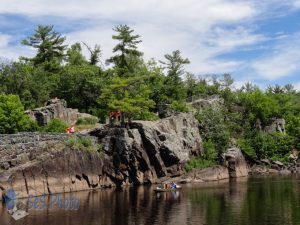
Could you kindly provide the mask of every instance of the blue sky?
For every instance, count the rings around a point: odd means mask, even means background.
[[[238,87],[245,82],[250,81],[262,87],[274,84],[284,85],[290,82],[300,91],[300,36],[300,0],[159,0],[84,0],[64,0],[32,0],[28,1],[14,0],[1,0],[0,11],[0,58],[11,59],[16,59],[20,56],[34,56],[34,50],[21,45],[19,41],[31,35],[38,24],[54,25],[55,29],[67,37],[67,44],[83,41],[89,45],[100,44],[103,51],[103,61],[112,55],[111,51],[115,43],[111,38],[113,32],[112,28],[119,24],[127,24],[142,36],[143,41],[139,46],[144,53],[146,59],[154,58],[161,61],[164,55],[174,50],[179,49],[185,57],[189,58],[191,62],[187,69],[197,75],[219,74],[228,73],[232,74]]]

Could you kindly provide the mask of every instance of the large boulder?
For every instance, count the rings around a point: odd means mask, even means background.
[[[194,169],[182,177],[181,183],[182,182],[183,182],[187,180],[187,179],[191,179],[191,182],[203,182],[216,181],[225,179],[229,179],[229,175],[228,170],[226,167],[218,165],[219,166],[215,166],[202,169]]]
[[[202,143],[198,128],[198,122],[192,114],[185,113],[181,113],[158,121],[135,121],[130,124],[129,128],[110,128],[108,127],[91,131],[91,135],[98,137],[99,141],[104,147],[105,152],[111,159],[111,169],[110,177],[118,183],[152,183],[156,182],[158,178],[180,176],[183,172],[183,168],[182,164],[189,159],[193,155],[198,155],[201,153]]]
[[[193,108],[200,110],[203,109],[212,107],[214,108],[218,108],[224,104],[224,99],[220,97],[217,95],[213,95],[211,96],[193,96],[187,99],[187,103],[193,106]]]
[[[71,125],[76,123],[79,118],[86,117],[92,117],[92,115],[84,113],[80,113],[79,114],[78,109],[67,108],[67,104],[65,100],[56,98],[50,100],[46,103],[44,107],[36,108],[35,109],[26,111],[26,115],[27,114],[33,119],[37,121],[40,126],[43,126],[48,124],[52,119],[57,118],[62,120]]]
[[[274,133],[276,132],[283,133],[287,132],[285,130],[285,119],[275,118],[273,118],[270,123],[270,125],[265,127],[264,130],[267,133]]]
[[[33,195],[49,194],[67,192],[87,190],[104,187],[114,186],[116,184],[109,177],[105,171],[109,171],[107,159],[104,155],[97,152],[90,152],[82,150],[69,149],[67,146],[63,147],[63,144],[59,143],[52,145],[49,143],[46,147],[37,149],[35,154],[35,158],[25,163],[0,172],[0,188],[3,191],[13,188],[18,194],[18,198],[26,197]]]
[[[240,149],[236,147],[231,147],[233,148],[230,148],[224,153],[222,155],[223,160],[225,165],[227,166],[230,178],[236,178],[241,177],[248,176],[248,170],[246,162],[244,157]]]

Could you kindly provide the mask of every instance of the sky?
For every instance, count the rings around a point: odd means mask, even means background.
[[[192,63],[187,66],[186,70],[198,76],[204,76],[214,74],[219,75],[230,73],[234,79],[236,87],[240,87],[244,82],[251,82],[263,88],[277,84],[281,85],[292,84],[300,91],[300,0],[143,0],[52,0],[0,0],[0,59],[16,60],[21,56],[32,56],[36,53],[30,47],[21,45],[21,41],[34,33],[35,28],[39,25],[54,25],[54,29],[67,38],[66,43],[70,45],[76,42],[84,42],[91,46],[99,44],[102,50],[102,61],[112,56],[112,49],[116,42],[110,37],[114,34],[113,27],[124,23],[134,29],[135,33],[141,35],[142,43],[139,44],[139,48],[144,54],[145,59],[163,60],[165,55],[177,49],[181,51],[183,57],[188,58]],[[87,56],[87,49],[83,51]]]

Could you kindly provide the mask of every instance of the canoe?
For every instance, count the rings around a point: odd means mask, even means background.
[[[157,188],[153,190],[156,192],[172,192],[181,190],[182,187],[181,186],[177,186],[177,188],[173,189],[175,188],[166,188],[168,189],[162,188]]]

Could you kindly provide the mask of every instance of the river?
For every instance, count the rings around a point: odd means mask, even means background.
[[[77,208],[68,209],[70,208],[63,209],[62,205],[54,204],[50,207],[49,197],[45,208],[36,208],[31,205],[25,200],[19,200],[29,207],[29,215],[21,219],[16,221],[8,214],[5,205],[0,206],[0,224],[7,225],[98,225],[163,225],[167,224],[172,225],[240,225],[244,224],[251,225],[279,225],[300,224],[300,178],[295,176],[281,177],[254,177],[233,181],[223,181],[211,183],[188,185],[184,185],[182,190],[179,192],[157,194],[153,190],[154,186],[147,186],[135,188],[127,188],[123,190],[99,190],[87,192],[80,192],[63,195],[60,198],[65,199],[77,198],[80,202]]]

